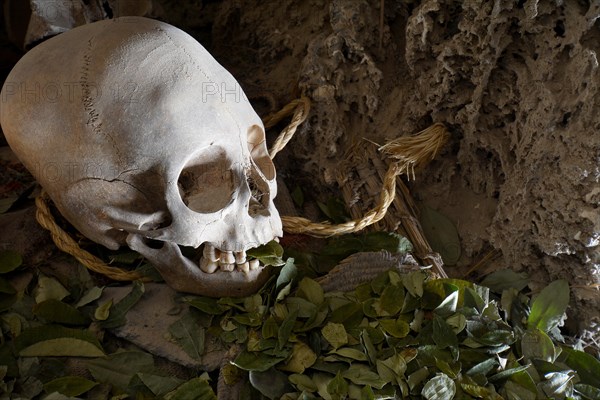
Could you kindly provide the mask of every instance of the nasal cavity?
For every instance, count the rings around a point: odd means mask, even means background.
[[[248,146],[252,160],[266,180],[271,181],[276,177],[275,167],[268,153],[266,145],[265,134],[263,128],[257,125],[252,125],[248,131]]]
[[[268,216],[268,208],[270,200],[270,190],[268,184],[255,168],[251,168],[246,172],[247,176],[247,183],[251,194],[248,209],[249,215],[253,217],[259,215],[263,215]]]

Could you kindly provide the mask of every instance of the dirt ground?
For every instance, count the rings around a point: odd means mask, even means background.
[[[533,279],[532,291],[554,279],[568,279],[573,290],[568,331],[588,341],[598,340],[600,329],[600,151],[600,74],[597,62],[600,49],[600,3],[587,1],[539,1],[337,0],[239,0],[179,2],[164,0],[156,7],[157,16],[191,33],[239,80],[249,97],[258,99],[256,107],[261,112],[268,112],[270,98],[278,108],[303,93],[313,101],[310,117],[276,162],[279,174],[290,188],[298,185],[315,199],[341,195],[337,178],[340,162],[361,163],[359,158],[348,160],[347,150],[356,143],[370,145],[419,131],[437,121],[446,124],[452,137],[441,153],[408,184],[414,198],[452,219],[460,234],[462,255],[456,266],[446,267],[449,275],[459,276],[492,251],[499,256],[484,264],[470,279],[501,268],[527,272]],[[370,199],[361,199],[367,209]]]

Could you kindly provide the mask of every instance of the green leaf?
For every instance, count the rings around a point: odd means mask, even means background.
[[[45,392],[50,394],[56,392],[66,396],[73,397],[79,396],[87,392],[96,386],[97,386],[97,383],[78,376],[65,376],[53,380],[45,384],[44,387]]]
[[[514,374],[510,377],[510,381],[515,383],[519,385],[527,390],[532,393],[537,393],[537,388],[536,383],[533,378],[531,374],[536,374],[536,379],[540,380],[538,378],[539,371],[536,371],[534,366],[526,370],[518,372]]]
[[[318,399],[331,400],[333,399],[329,394],[327,390],[327,386],[332,379],[331,375],[322,373],[315,373],[312,377],[313,381],[317,387]],[[337,371],[333,373],[337,375]]]
[[[429,400],[452,400],[456,392],[456,386],[453,380],[446,375],[442,373],[438,373],[435,377],[428,381],[423,388],[421,392],[423,397]]]
[[[460,383],[461,389],[468,394],[477,398],[492,398],[491,395],[490,390],[484,387],[475,384],[467,383]]]
[[[331,395],[332,399],[343,399],[347,397],[348,391],[348,384],[339,372],[338,372],[336,376],[328,383],[327,388],[327,392]]]
[[[461,252],[461,247],[458,232],[455,226],[449,218],[437,211],[424,205],[421,209],[420,219],[419,218],[424,234],[434,251],[440,254],[445,264],[450,265],[456,264],[460,258]]]
[[[453,292],[444,299],[440,304],[440,305],[435,308],[434,312],[439,315],[443,317],[447,317],[456,312],[458,304],[459,294],[459,290]]]
[[[21,255],[15,251],[11,250],[5,250],[0,252],[0,274],[4,274],[12,271],[16,269],[21,266],[23,261]]]
[[[111,384],[123,390],[127,388],[133,376],[138,373],[151,373],[154,368],[154,362],[153,358],[150,354],[137,351],[122,351],[108,356],[87,361],[86,365],[94,378],[99,382]]]
[[[404,289],[402,286],[388,285],[383,291],[379,300],[374,305],[375,309],[377,310],[379,315],[384,316],[393,316],[399,313],[404,301]]]
[[[534,392],[516,383],[508,380],[504,386],[504,390],[505,390],[509,400],[537,400],[537,390]]]
[[[304,391],[312,393],[316,391],[317,387],[310,377],[306,375],[296,374],[291,374],[289,377],[289,381],[300,391]]]
[[[394,337],[399,338],[403,338],[407,336],[410,331],[410,327],[408,323],[400,319],[388,319],[384,320],[380,320],[379,322],[381,326],[386,332],[388,334]]]
[[[464,314],[460,313],[456,313],[446,319],[447,324],[452,327],[454,332],[458,334],[459,333],[463,331],[466,327],[467,323],[467,319]]]
[[[564,280],[558,280],[551,283],[545,288],[540,293],[533,301],[530,314],[528,318],[527,325],[528,329],[539,329],[544,332],[548,332],[559,324],[564,317],[565,312],[569,302],[569,288],[568,283]]]
[[[549,336],[540,330],[536,329],[534,330],[529,330],[524,333],[521,339],[521,349],[523,356],[526,360],[538,359],[553,363],[556,357],[556,351],[553,343]]]
[[[600,400],[600,388],[595,387],[585,384],[584,384],[579,383],[574,385],[574,390],[575,388],[576,393],[580,394],[584,399],[595,400]]]
[[[386,232],[376,231],[367,233],[362,236],[362,240],[364,244],[364,248],[360,251],[376,251],[385,250],[391,253],[399,253],[404,254],[412,251],[412,245],[408,239],[394,232]]]
[[[360,398],[362,400],[375,400],[376,398],[374,393],[371,387],[369,386],[365,386],[361,389]]]
[[[355,327],[361,322],[364,316],[363,309],[362,305],[358,303],[354,302],[350,302],[339,307],[332,312],[329,316],[329,321],[335,323],[341,323],[348,329]]]
[[[499,363],[493,358],[489,358],[475,365],[469,369],[466,373],[467,375],[472,376],[480,374],[485,376],[495,368]]]
[[[373,292],[378,295],[381,295],[385,289],[387,287],[391,284],[389,271],[380,274],[374,279],[370,282],[371,286]]]
[[[421,301],[422,306],[421,309],[432,310],[440,304],[446,296],[445,285],[441,279],[436,279],[425,282],[424,287],[424,292]]]
[[[296,185],[294,189],[290,194],[290,195],[296,206],[302,208],[304,204],[304,194],[301,187],[297,185]]]
[[[173,394],[169,396],[169,400],[217,400],[216,396],[210,385],[206,379],[199,377],[200,378],[195,378],[185,383],[178,388]]]
[[[501,293],[505,290],[513,288],[520,291],[527,287],[529,283],[528,275],[524,272],[518,273],[512,270],[505,269],[503,270],[499,270],[487,275],[481,283],[482,286],[488,287],[496,293]]]
[[[578,373],[582,383],[598,388],[600,388],[600,360],[587,353],[563,346],[561,347],[562,351],[559,357],[559,361],[563,362]]]
[[[349,218],[346,208],[345,204],[342,200],[335,198],[329,198],[326,204],[321,202],[317,202],[317,204],[321,210],[329,219],[335,223],[341,223],[346,222]]]
[[[285,264],[282,258],[283,254],[283,249],[280,244],[275,241],[271,241],[264,245],[251,249],[247,251],[247,256],[251,258],[255,258],[259,260],[263,265],[268,266],[281,266]]]
[[[313,304],[320,305],[324,300],[324,293],[322,288],[319,283],[318,283],[312,279],[305,277],[299,282],[298,287],[298,296],[304,298]]]
[[[520,366],[512,368],[506,369],[488,378],[490,382],[494,382],[501,381],[507,379],[516,374],[523,371],[527,370],[529,367],[528,365],[522,365],[524,366]]]
[[[84,330],[72,329],[59,326],[45,325],[24,330],[17,338],[15,344],[19,355],[23,357],[50,357],[55,356],[92,357],[104,356],[102,348],[96,337],[89,332]]]
[[[453,364],[451,367],[450,363],[440,359],[437,359],[435,363],[435,364],[439,371],[447,375],[452,379],[456,379],[458,375],[458,372],[460,372],[460,366],[456,367],[457,366]]]
[[[402,276],[402,282],[404,286],[411,295],[416,298],[419,298],[423,296],[424,287],[423,287],[425,280],[427,276],[424,272],[418,271],[414,271],[409,273]]]
[[[273,316],[269,316],[264,322],[262,326],[262,335],[264,339],[268,339],[277,337],[278,330],[278,326],[276,321],[274,317]]]
[[[297,313],[297,317],[302,318],[311,318],[317,313],[318,309],[316,305],[303,298],[299,297],[289,297],[285,299],[285,303],[288,309]]]
[[[68,325],[84,325],[89,323],[89,319],[82,314],[82,313],[72,306],[57,300],[49,299],[38,304],[33,307],[33,314],[49,322],[53,322]]]
[[[336,349],[347,344],[348,342],[348,336],[343,324],[329,322],[322,328],[321,332],[324,338],[331,344],[334,349]]]
[[[404,379],[404,373],[406,372],[407,366],[406,360],[400,354],[396,354],[384,360],[377,360],[376,362],[377,372],[382,380],[386,381],[386,383],[392,383],[396,385],[400,384]]]
[[[35,291],[35,302],[40,303],[46,300],[52,299],[55,300],[61,300],[70,295],[70,292],[57,280],[53,278],[43,275],[38,276],[38,285]]]
[[[131,292],[125,296],[122,300],[115,304],[111,309],[109,317],[100,323],[101,328],[110,329],[124,325],[126,322],[126,314],[140,299],[143,295],[145,291],[144,284],[140,281],[134,281],[132,287]]]
[[[97,307],[94,313],[94,318],[98,321],[103,321],[107,320],[110,315],[110,310],[113,304],[113,300],[109,298],[109,300],[105,302]]]
[[[377,357],[377,351],[373,343],[374,341],[371,335],[376,335],[382,331],[368,328],[362,330],[360,334],[360,338],[361,342],[371,364],[375,364]],[[378,342],[376,337],[374,342]]]
[[[282,349],[287,342],[293,330],[298,314],[298,309],[292,309],[288,314],[280,326],[278,330],[278,348]]]
[[[357,385],[368,385],[374,388],[381,389],[387,383],[382,379],[381,379],[377,373],[371,370],[368,366],[362,364],[354,363],[353,362],[347,370],[342,372],[342,376]]]
[[[291,356],[284,366],[280,367],[280,369],[290,372],[301,374],[308,368],[314,364],[317,359],[317,356],[314,352],[309,346],[302,342],[298,342],[294,344],[292,350],[292,354]]]
[[[252,386],[269,399],[280,399],[282,395],[286,393],[290,388],[287,375],[274,368],[272,368],[265,372],[257,371],[249,371],[249,379]]]
[[[321,255],[326,256],[334,265],[344,258],[352,254],[359,252],[374,252],[384,250],[393,253],[405,253],[412,250],[412,246],[408,240],[402,236],[395,233],[381,232],[371,232],[366,234],[356,235],[345,235],[333,238],[329,240],[325,248],[321,251]]]
[[[79,308],[95,301],[101,297],[104,287],[93,287],[87,291],[79,300],[74,307]]]
[[[458,339],[456,335],[453,331],[451,327],[446,323],[444,319],[434,314],[433,325],[433,340],[441,350],[448,347],[458,347]]]
[[[168,330],[179,346],[193,359],[200,360],[204,352],[205,332],[204,328],[200,327],[198,319],[193,313],[187,312],[178,320],[169,326]]]
[[[219,299],[204,297],[187,297],[182,299],[186,303],[195,308],[207,314],[212,315],[220,315],[229,310],[232,307],[219,304]]]
[[[464,298],[463,307],[469,307],[474,308],[481,312],[485,307],[488,303],[489,297],[489,289],[481,286],[476,286],[477,290],[473,288],[464,288]],[[485,292],[485,299],[481,296],[481,292]]]
[[[560,398],[571,397],[573,390],[573,383],[572,381],[575,375],[572,371],[567,372],[554,372],[546,374],[545,375],[546,380],[540,383],[540,387],[545,394],[550,398]]]
[[[1,316],[2,321],[5,325],[5,333],[11,332],[10,333],[14,338],[20,335],[23,328],[23,325],[27,323],[25,318],[19,314],[13,313],[6,313]]]
[[[501,329],[484,332],[478,332],[480,333],[471,332],[475,335],[472,339],[476,342],[488,346],[493,347],[500,346],[513,343],[515,339],[514,338],[514,332],[511,330],[506,330]]]
[[[367,361],[367,355],[363,352],[357,349],[348,347],[345,347],[337,349],[331,351],[330,354],[334,354],[347,358],[358,361]]]
[[[283,287],[287,285],[295,279],[297,275],[298,271],[294,263],[294,258],[288,258],[283,266],[280,270],[275,286],[278,291],[281,291]]]
[[[236,358],[232,363],[239,368],[249,371],[266,371],[277,364],[284,360],[287,357],[280,357],[270,356],[264,353],[260,352],[254,352],[242,351]]]
[[[172,391],[182,384],[184,382],[182,380],[172,376],[168,376],[168,377],[151,374],[150,373],[138,372],[130,382],[129,386],[133,386],[132,383],[136,378],[156,396],[162,396]]]
[[[429,371],[427,367],[422,367],[408,376],[407,382],[411,391],[412,391],[424,381],[429,375]]]

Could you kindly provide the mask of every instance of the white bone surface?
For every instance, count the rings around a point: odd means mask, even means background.
[[[235,262],[234,252],[243,252],[282,235],[281,221],[272,201],[276,194],[275,169],[267,153],[263,126],[237,82],[201,45],[185,32],[162,22],[139,17],[125,17],[82,26],[48,40],[27,53],[8,76],[1,93],[0,121],[7,140],[15,153],[46,190],[64,217],[87,237],[111,249],[127,244],[153,262],[170,285],[179,290],[202,294],[233,295],[228,287],[230,281],[238,282],[234,291],[245,292],[240,287],[261,286],[247,283],[261,276],[262,268],[251,262],[247,273],[241,271],[204,273],[199,267],[201,260],[189,261],[174,247],[210,245],[211,271],[220,251],[226,251],[227,265]]]

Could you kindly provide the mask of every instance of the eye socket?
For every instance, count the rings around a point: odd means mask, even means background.
[[[232,201],[234,190],[236,186],[235,177],[231,169],[231,162],[222,149],[211,147],[197,154],[184,168],[181,173],[178,180],[178,185],[181,198],[188,208],[196,212],[203,213],[213,213],[223,209]]]
[[[269,155],[267,150],[264,130],[259,125],[252,125],[248,131],[248,146],[252,159],[264,177],[269,181],[275,179],[276,174],[274,165]]]

